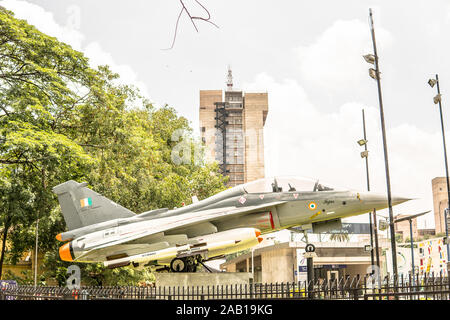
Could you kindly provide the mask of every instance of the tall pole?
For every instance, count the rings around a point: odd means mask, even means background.
[[[447,191],[448,197],[447,202],[447,209],[450,201],[450,185],[449,180],[448,165],[446,147],[445,135],[443,119],[442,104],[441,106],[440,90],[438,74],[436,74],[436,78],[437,90],[439,98],[438,100],[439,104],[440,115],[442,134],[443,141],[444,155],[446,174]],[[447,223],[446,214],[444,216],[445,218],[446,236],[448,240],[448,230]],[[449,245],[447,240],[447,261],[450,257],[449,252]]]
[[[366,130],[365,121],[365,116],[364,109],[362,109],[363,127],[364,141],[365,141],[364,145],[366,153],[365,161],[366,163],[366,170],[367,186],[367,190],[370,191],[369,171],[368,166],[367,144]],[[372,218],[372,214],[373,213],[369,212],[369,223],[370,231],[371,259],[371,265],[374,266],[374,250],[373,235]],[[374,270],[372,270],[373,274]]]
[[[373,211],[374,225],[373,223],[374,229],[375,247],[376,248],[375,252],[376,256],[376,263],[379,270],[380,266],[380,262],[379,251],[378,232],[377,223],[376,210],[375,207]]]
[[[415,219],[431,211],[427,211],[421,213],[408,216],[401,218],[396,219],[394,223],[399,223],[408,220],[409,224],[410,234],[411,256],[411,278],[413,284],[415,281],[415,269],[414,248],[414,239],[413,228],[412,223],[413,225],[413,219]]]
[[[36,230],[35,241],[35,258],[34,279],[34,284],[35,288],[37,286],[38,260],[38,250],[39,230],[39,210],[37,210]],[[42,186],[44,191],[47,187],[47,184],[45,178],[46,177],[44,168],[42,168]],[[45,198],[43,195],[41,199],[43,202],[43,208],[45,208]]]
[[[413,238],[412,223],[412,219],[409,219],[410,229],[410,236],[411,252],[412,268],[411,275],[413,282],[414,280],[415,271],[414,256],[414,243]]]
[[[365,151],[367,151],[367,142],[366,131],[365,120],[365,116],[364,109],[362,109],[363,126],[363,130],[364,140],[366,141],[365,145],[364,143]],[[366,167],[367,186],[367,190],[370,191],[369,171],[368,166],[368,157],[365,157]]]
[[[36,288],[37,284],[37,280],[38,264],[38,243],[39,225],[39,218],[38,216],[36,223],[36,227],[35,244],[35,256],[34,274],[34,285]]]
[[[251,252],[252,254],[252,266],[251,264],[252,272],[252,279],[253,283],[255,283],[254,274],[254,249],[253,247]]]
[[[447,256],[447,276],[449,276],[449,265],[450,267],[449,260],[450,255],[449,252],[449,246],[448,229],[448,219],[447,221],[448,213],[449,209],[445,209],[444,212],[445,225],[446,231],[446,238]]]
[[[392,206],[390,179],[388,157],[385,124],[383,106],[382,99],[382,95],[380,79],[380,73],[378,57],[376,45],[376,41],[374,27],[373,18],[371,9],[369,9],[370,16],[371,30],[375,62],[377,86],[378,90],[378,94],[380,111],[381,124],[383,141],[384,156],[385,162],[386,180],[387,188],[388,204],[389,212],[391,241],[391,245],[393,268],[393,273],[395,279],[397,275],[397,257],[395,239],[395,234],[393,213]]]

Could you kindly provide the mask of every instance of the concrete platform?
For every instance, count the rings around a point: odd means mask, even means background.
[[[198,286],[207,286],[230,285],[241,285],[249,284],[252,274],[245,272],[234,273],[224,272],[218,273],[155,273],[156,281],[154,285],[164,287],[179,287],[183,286],[187,287]]]

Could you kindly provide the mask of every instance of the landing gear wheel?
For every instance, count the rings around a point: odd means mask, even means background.
[[[307,244],[305,248],[305,252],[315,252],[315,246],[312,244]]]
[[[184,259],[176,258],[172,260],[170,264],[170,270],[173,272],[187,272],[188,270],[188,264],[186,260]]]
[[[198,263],[199,263],[196,257],[188,256],[190,257],[176,258],[175,258],[171,261],[170,266],[170,270],[173,272],[196,272],[197,270]]]

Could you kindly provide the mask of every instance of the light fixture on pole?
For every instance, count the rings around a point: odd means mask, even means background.
[[[433,88],[434,86],[437,82],[435,79],[429,79],[428,84],[431,85],[429,86]]]
[[[375,65],[375,56],[372,54],[368,54],[363,56],[366,62],[371,64]]]
[[[380,220],[379,226],[379,230],[382,231],[387,230],[389,227],[388,218],[386,217],[382,217],[386,220]]]
[[[370,191],[369,171],[368,166],[368,154],[367,145],[368,141],[366,135],[365,116],[364,109],[362,109],[363,131],[364,138],[357,141],[360,146],[364,146],[364,150],[361,154],[361,158],[365,158],[366,168],[367,190]],[[371,264],[373,266],[375,265],[374,250],[374,245],[373,236],[376,230],[373,229],[372,218],[372,212],[369,212],[369,217],[370,239]],[[379,266],[378,257],[378,241],[375,241],[377,254],[377,266]],[[365,57],[366,61],[371,61]],[[374,211],[374,217],[376,217],[376,213]],[[372,269],[372,273],[376,270]]]
[[[362,140],[358,140],[357,143],[361,146],[362,146],[366,145],[368,141],[364,139],[360,139]]]
[[[384,115],[382,96],[380,77],[379,58],[377,52],[375,33],[373,19],[372,10],[369,8],[370,24],[371,34],[372,38],[373,50],[373,64],[371,57],[364,56],[364,59],[369,63],[374,65],[376,69],[370,68],[369,71],[369,75],[377,81],[378,96],[380,113],[381,126],[382,132],[385,167],[386,179],[387,191],[389,214],[390,222],[391,244],[392,251],[393,269],[393,273],[394,277],[397,277],[397,259],[395,239],[394,218],[393,216],[392,203],[389,167],[387,145],[386,133]]]
[[[371,68],[369,70],[369,76],[374,79],[377,80],[379,79],[378,75],[375,69]]]
[[[441,95],[439,94],[437,95],[433,98],[434,105],[435,104],[437,104],[441,102]]]

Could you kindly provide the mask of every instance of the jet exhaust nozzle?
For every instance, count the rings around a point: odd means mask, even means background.
[[[66,261],[73,261],[74,258],[73,255],[72,243],[70,242],[65,244],[59,248],[59,253],[61,260]]]

